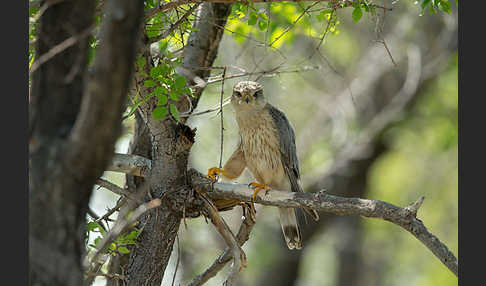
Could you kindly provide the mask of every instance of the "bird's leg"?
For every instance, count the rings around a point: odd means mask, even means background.
[[[221,175],[221,174],[226,176],[229,177],[229,174],[224,170],[220,168],[214,167],[208,169],[208,173],[206,177],[206,178],[211,179],[215,181],[216,181],[218,176]]]
[[[254,189],[254,194],[253,192],[252,198],[254,199],[259,191],[263,189],[265,190],[265,194],[267,193],[269,189],[270,189],[268,185],[264,184],[260,184],[255,182],[253,182],[249,184],[250,189],[251,188]]]

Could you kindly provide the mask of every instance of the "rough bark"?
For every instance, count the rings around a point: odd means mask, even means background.
[[[84,219],[89,198],[89,191],[70,188],[73,179],[70,175],[71,172],[62,165],[66,142],[79,112],[84,88],[84,72],[86,68],[88,40],[83,39],[41,66],[33,75],[31,101],[29,107],[29,226],[29,280],[31,285],[79,285],[82,280],[81,256],[84,252]],[[53,6],[45,11],[39,22],[38,39],[35,53],[39,55],[46,53],[55,45],[81,32],[91,25],[94,11],[94,1],[68,1]]]
[[[83,281],[83,271],[81,263],[85,250],[85,219],[92,188],[96,180],[104,171],[113,151],[115,141],[119,134],[121,116],[135,51],[130,36],[137,36],[133,29],[140,21],[143,14],[143,3],[135,1],[108,1],[107,6],[107,15],[102,25],[103,36],[91,77],[86,76],[88,48],[88,39],[84,38],[40,66],[33,74],[31,102],[29,108],[30,115],[29,138],[30,167],[29,188],[29,265],[30,285],[81,285]],[[40,20],[36,54],[41,56],[57,44],[86,30],[93,22],[95,1],[80,0],[76,1],[64,1],[47,9]]]
[[[187,169],[187,160],[194,138],[194,131],[184,125],[184,121],[176,122],[170,117],[160,120],[154,120],[151,113],[156,104],[152,100],[140,106],[140,117],[143,121],[143,126],[139,119],[137,124],[138,128],[147,128],[147,133],[141,134],[142,138],[134,138],[134,140],[145,143],[141,153],[148,151],[146,144],[149,138],[152,163],[151,174],[145,181],[150,184],[150,196],[163,198],[162,207],[153,210],[141,219],[140,223],[144,226],[137,245],[132,250],[126,267],[127,285],[160,285],[164,275],[183,214],[190,203],[185,199],[193,190],[188,186]],[[208,77],[210,72],[207,68],[212,66],[216,56],[226,20],[231,10],[231,5],[203,3],[198,9],[194,27],[198,30],[192,32],[185,48],[183,63],[198,68],[191,73],[181,73],[186,76],[188,82],[193,81],[196,76],[204,79]],[[191,106],[195,108],[204,87],[200,87],[196,92],[191,104],[182,99],[177,106],[179,110],[186,110]],[[143,77],[135,79],[143,86]],[[187,210],[186,216],[191,216],[191,211]],[[143,95],[150,90],[142,90]],[[134,184],[131,178],[128,185]]]

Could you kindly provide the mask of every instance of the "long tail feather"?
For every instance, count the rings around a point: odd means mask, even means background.
[[[302,249],[302,243],[301,236],[296,217],[295,213],[295,209],[291,208],[279,208],[280,222],[285,240],[289,249]]]

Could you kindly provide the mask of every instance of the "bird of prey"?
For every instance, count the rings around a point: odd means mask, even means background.
[[[263,188],[266,192],[270,189],[285,191],[303,192],[300,180],[299,164],[296,151],[294,130],[284,113],[267,102],[263,93],[263,86],[259,83],[252,81],[241,81],[234,86],[231,100],[239,130],[240,142],[237,148],[225,164],[223,169],[213,167],[208,170],[208,178],[216,179],[217,174],[231,180],[240,176],[247,167],[257,181],[249,184],[254,190],[253,197]],[[302,245],[301,235],[294,208],[278,208],[279,212],[281,228],[287,245],[289,249],[300,249]],[[315,210],[305,208],[304,210],[317,221],[319,217]]]

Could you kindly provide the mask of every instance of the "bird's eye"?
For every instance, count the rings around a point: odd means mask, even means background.
[[[260,96],[261,96],[263,91],[262,90],[258,90],[260,91],[255,92],[254,97],[256,98]]]
[[[242,96],[240,92],[236,91],[234,93],[235,96],[240,97]]]

